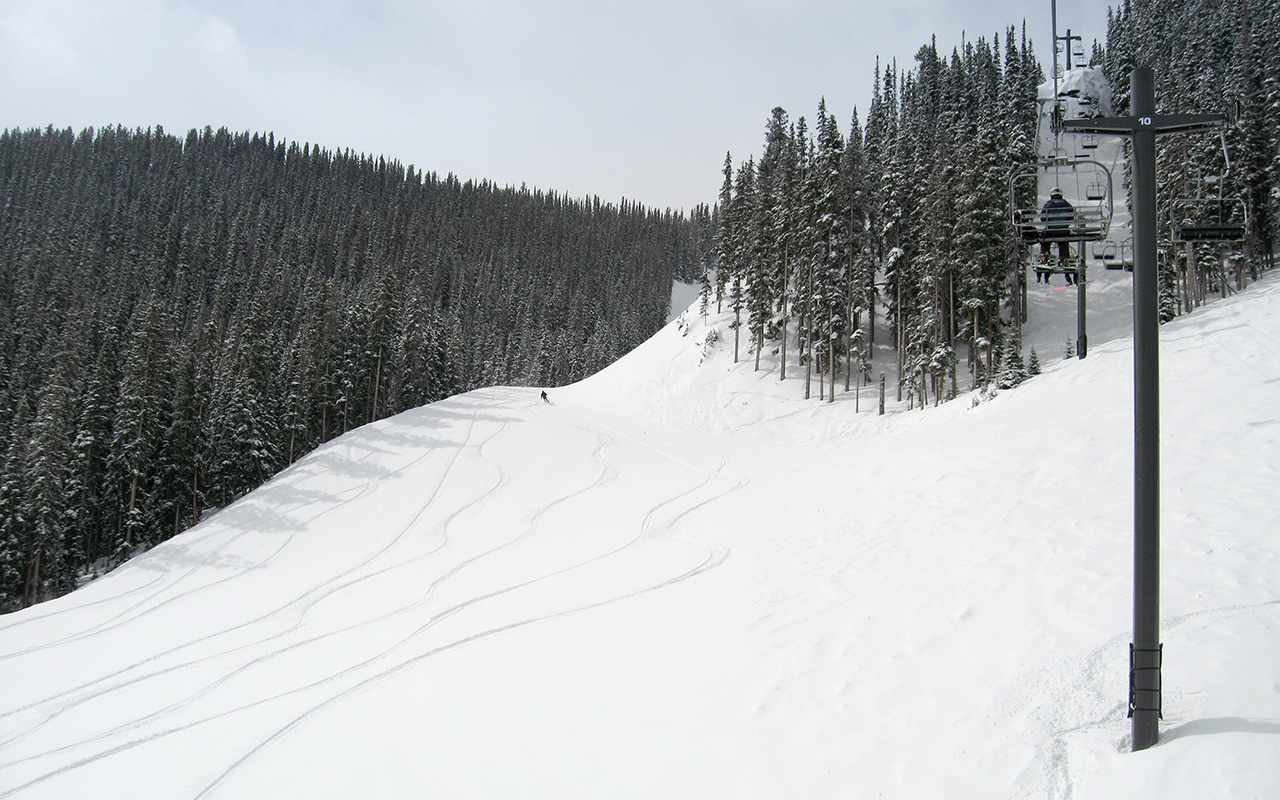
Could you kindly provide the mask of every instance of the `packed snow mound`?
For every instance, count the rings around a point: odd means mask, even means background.
[[[780,798],[1131,798],[1280,797],[1280,552],[1274,529],[1280,503],[1280,273],[1161,329],[1164,706],[1160,745],[1138,754],[1127,753],[1127,669],[1132,577],[1132,349],[1121,335],[993,399],[912,410],[841,392],[832,404],[803,399],[803,374],[778,379],[775,353],[736,360],[725,315],[680,319],[601,375],[563,389],[494,388],[468,393],[363,427],[324,446],[233,506],[75,593],[0,619],[0,797],[9,800],[224,798]]]
[[[1058,97],[1063,98],[1067,101],[1066,115],[1068,119],[1087,117],[1109,117],[1114,116],[1112,101],[1113,95],[1110,83],[1101,70],[1092,68],[1076,68],[1066,71],[1058,85]],[[1039,87],[1038,97],[1042,100],[1053,100],[1054,81],[1048,80]]]

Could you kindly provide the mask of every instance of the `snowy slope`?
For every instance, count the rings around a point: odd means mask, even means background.
[[[828,404],[804,400],[798,369],[786,381],[733,360],[727,317],[673,323],[613,367],[540,403],[537,390],[501,388],[473,392],[361,428],[325,446],[217,516],[70,596],[0,619],[0,798],[907,798],[1272,798],[1280,796],[1280,495],[1280,274],[1162,329],[1165,712],[1160,745],[1135,755],[1125,748],[1131,564],[1131,346],[1122,333],[1127,299],[1123,273],[1098,281],[1089,359],[1066,361],[1041,350],[1047,373],[974,408],[966,397],[934,409],[875,414],[871,387]],[[1075,315],[1063,292],[1034,286],[1032,332],[1047,344],[1064,341],[1054,326]]]

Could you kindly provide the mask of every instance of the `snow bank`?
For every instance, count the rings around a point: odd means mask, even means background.
[[[1057,87],[1058,96],[1066,100],[1066,118],[1071,119],[1083,117],[1108,117],[1115,116],[1112,103],[1113,91],[1109,82],[1101,70],[1092,68],[1075,68],[1065,72]],[[1038,97],[1042,100],[1052,100],[1054,96],[1054,82],[1050,79],[1039,86]]]

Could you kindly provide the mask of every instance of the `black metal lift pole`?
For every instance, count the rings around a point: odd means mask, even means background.
[[[1131,645],[1129,715],[1132,720],[1133,751],[1143,750],[1157,743],[1162,703],[1162,649],[1159,631],[1159,383],[1158,356],[1159,312],[1156,223],[1156,138],[1160,133],[1187,132],[1222,126],[1226,118],[1222,114],[1156,115],[1153,72],[1149,67],[1138,67],[1130,74],[1132,116],[1068,121],[1063,124],[1073,131],[1129,136],[1132,143],[1132,192],[1134,259],[1134,408],[1135,416],[1133,641]]]
[[[1077,357],[1082,360],[1087,356],[1088,350],[1086,318],[1086,310],[1087,300],[1086,296],[1087,272],[1084,249],[1086,243],[1080,242],[1081,253],[1076,275],[1077,289]]]

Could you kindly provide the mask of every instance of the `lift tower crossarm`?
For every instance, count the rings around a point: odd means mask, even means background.
[[[1149,130],[1157,134],[1199,131],[1214,127],[1224,126],[1228,118],[1223,114],[1189,114],[1157,115],[1153,114],[1144,116],[1080,119],[1064,121],[1063,126],[1065,130],[1083,133],[1122,135],[1133,135],[1136,131]]]

